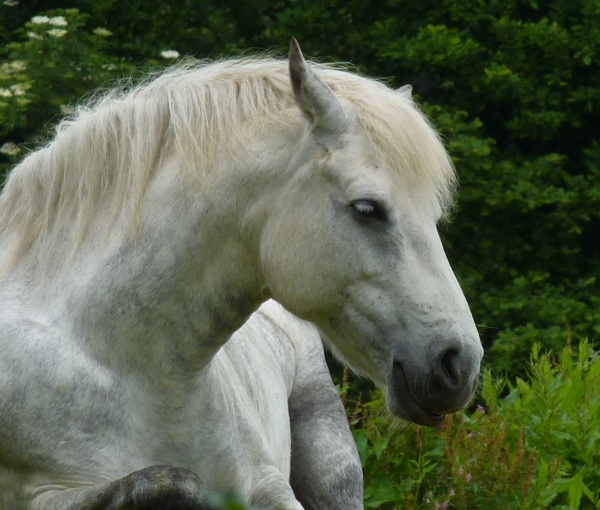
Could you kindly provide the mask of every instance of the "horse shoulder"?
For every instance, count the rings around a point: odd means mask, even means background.
[[[82,353],[72,348],[67,335],[57,327],[46,322],[43,314],[30,312],[12,302],[4,305],[0,314],[0,397],[3,406],[0,415],[0,428],[3,432],[0,444],[0,508],[20,510],[29,507],[33,494],[44,491],[45,487],[56,486],[55,480],[60,479],[74,485],[100,481],[105,476],[112,476],[115,465],[111,453],[99,448],[99,437],[106,433],[105,440],[110,444],[117,441],[116,433],[105,409],[105,404],[110,402],[114,404],[119,401],[109,378]],[[98,464],[104,466],[102,473],[97,470]],[[92,472],[94,480],[85,477]],[[40,469],[49,465],[52,469]]]

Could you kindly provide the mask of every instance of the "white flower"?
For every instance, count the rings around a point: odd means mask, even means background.
[[[178,51],[174,50],[166,50],[160,53],[161,56],[166,59],[175,59],[179,57],[180,55]]]
[[[95,29],[94,28],[93,33],[101,37],[108,37],[112,35],[112,32],[104,28],[100,27],[99,27]]]
[[[67,26],[68,24],[67,20],[62,16],[54,16],[56,17],[49,18],[48,23],[49,23],[54,26]]]
[[[52,30],[48,30],[47,32],[50,36],[58,38],[62,37],[67,34],[67,31],[66,30],[58,29],[50,29]]]
[[[8,89],[0,89],[0,97],[12,97],[13,95],[13,93]]]
[[[11,7],[16,6],[20,3],[19,2],[18,0],[6,0],[2,3],[6,6]]]
[[[11,86],[11,90],[14,96],[23,96],[26,94],[26,90],[25,89],[22,85],[18,84],[14,84],[16,85]]]
[[[46,16],[36,16],[32,18],[31,21],[34,24],[46,24],[50,22],[50,18]]]
[[[20,72],[26,70],[27,67],[25,61],[13,61],[0,65],[0,71],[6,74],[11,74]]]
[[[14,156],[18,154],[21,150],[17,145],[11,142],[8,142],[3,144],[0,148],[0,153],[11,156]]]
[[[40,35],[34,32],[28,32],[27,35],[30,39],[44,39]]]

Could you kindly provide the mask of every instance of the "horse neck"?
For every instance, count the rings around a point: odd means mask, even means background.
[[[140,231],[134,239],[129,238],[124,225],[116,225],[106,245],[99,249],[98,239],[105,239],[102,214],[94,225],[67,270],[57,271],[46,277],[44,287],[33,301],[47,322],[61,330],[69,341],[78,344],[104,364],[145,373],[160,371],[183,374],[194,372],[206,364],[265,298],[261,293],[261,275],[253,248],[244,242],[239,228],[244,211],[256,198],[239,190],[234,171],[228,163],[200,186],[172,179],[168,175],[179,175],[173,168],[163,168],[150,185],[142,210]],[[32,268],[23,266],[23,274]]]
[[[39,254],[33,251],[19,261],[8,280],[14,283],[0,286],[0,301],[13,302],[62,335],[64,339],[108,366],[121,366],[123,371],[190,373],[206,365],[231,335],[268,296],[262,293],[263,281],[259,250],[262,223],[266,221],[279,188],[285,185],[295,164],[292,153],[299,151],[298,134],[303,129],[299,123],[287,133],[265,126],[248,128],[248,140],[217,151],[218,157],[206,175],[196,179],[180,165],[177,158],[163,155],[160,166],[150,180],[139,211],[139,228],[135,237],[130,236],[128,218],[122,219],[110,209],[110,197],[95,210],[95,217],[71,261],[54,260],[58,266],[38,267]],[[70,238],[65,228],[65,240]]]

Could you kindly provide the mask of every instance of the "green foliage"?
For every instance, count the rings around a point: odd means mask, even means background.
[[[540,353],[539,345],[534,348],[530,363],[528,380],[518,379],[512,384],[503,379],[494,378],[489,370],[483,375],[481,396],[485,405],[451,417],[437,430],[399,425],[382,412],[383,401],[377,399],[367,406],[362,406],[362,420],[354,433],[366,474],[365,508],[393,509],[397,508],[416,509],[449,508],[462,509],[485,508],[489,510],[522,509],[590,509],[600,507],[600,359],[583,340],[575,353],[568,346],[558,358]],[[508,396],[501,398],[508,388]]]
[[[15,41],[5,44],[4,53],[7,58],[0,66],[0,137],[3,141],[0,152],[10,158],[7,163],[12,163],[21,152],[17,144],[24,141],[31,143],[42,136],[50,121],[71,111],[72,105],[93,89],[121,73],[131,71],[130,67],[103,52],[106,40],[112,36],[111,32],[101,27],[85,28],[89,16],[76,9],[58,9],[33,17],[14,33]],[[8,168],[6,164],[0,170]]]

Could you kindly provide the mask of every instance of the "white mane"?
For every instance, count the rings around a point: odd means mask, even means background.
[[[55,138],[45,147],[31,154],[12,171],[0,196],[0,234],[10,239],[6,258],[1,265],[9,267],[32,246],[39,243],[39,252],[45,257],[66,249],[59,242],[58,232],[72,231],[72,254],[84,237],[100,202],[109,201],[112,219],[126,210],[133,231],[137,224],[139,207],[148,184],[165,154],[174,154],[180,159],[180,167],[192,177],[201,179],[210,172],[212,160],[218,148],[240,137],[248,121],[262,119],[266,122],[288,124],[293,117],[301,114],[295,105],[285,60],[247,58],[194,66],[176,67],[130,90],[116,89],[78,109],[76,115],[58,124]],[[373,148],[385,161],[406,175],[412,189],[422,189],[435,194],[443,210],[451,204],[455,182],[454,170],[438,138],[409,98],[377,82],[324,65],[312,64],[335,93],[355,106],[360,120],[369,134]]]

